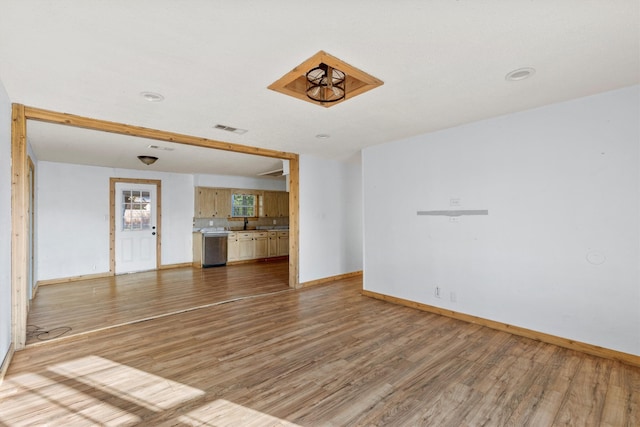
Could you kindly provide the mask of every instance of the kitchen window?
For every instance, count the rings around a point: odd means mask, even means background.
[[[232,217],[257,217],[257,196],[250,194],[232,194]]]

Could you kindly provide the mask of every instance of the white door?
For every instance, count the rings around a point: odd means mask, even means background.
[[[144,184],[117,182],[115,186],[115,274],[152,270],[157,268],[156,247],[157,232],[156,228],[157,210],[156,186],[151,184]]]

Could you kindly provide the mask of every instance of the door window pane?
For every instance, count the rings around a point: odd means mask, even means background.
[[[145,230],[151,228],[151,206],[150,193],[147,191],[131,190],[122,190],[122,213],[122,231]]]

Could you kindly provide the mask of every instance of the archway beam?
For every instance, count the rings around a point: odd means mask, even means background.
[[[20,104],[12,104],[12,269],[12,341],[15,351],[25,347],[26,343],[28,245],[28,199],[27,176],[28,171],[27,156],[27,120],[32,120],[125,135],[253,155],[289,160],[290,169],[289,180],[290,227],[289,252],[289,286],[296,289],[299,285],[299,154],[230,143],[198,137],[80,116],[25,106]]]
[[[176,133],[96,119],[66,113],[62,113],[26,106],[24,108],[26,119],[34,120],[83,128],[113,133],[159,140],[169,142],[203,147],[235,152],[289,160],[298,158],[298,154],[225,142]]]

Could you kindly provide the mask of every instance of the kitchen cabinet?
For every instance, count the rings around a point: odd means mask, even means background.
[[[289,232],[287,231],[278,231],[277,233],[278,241],[277,246],[278,256],[282,256],[290,254],[289,253]]]
[[[264,258],[268,257],[268,232],[264,231],[265,232],[253,232],[254,238],[254,258]]]
[[[238,232],[239,258],[239,260],[247,260],[255,258],[255,252],[254,245],[253,232]]]
[[[238,237],[238,233],[232,232],[228,234],[228,241],[227,245],[228,255],[228,262],[237,261],[240,259],[239,244]]]
[[[194,232],[192,236],[192,248],[193,256],[192,265],[195,267],[202,267],[202,233],[198,232]]]
[[[228,218],[231,214],[231,190],[225,188],[195,187],[195,197],[194,216],[197,218]]]
[[[262,216],[267,217],[286,217],[289,213],[289,193],[280,191],[264,191],[262,207]]]
[[[233,231],[228,233],[227,252],[227,262],[232,262],[245,261],[280,256],[284,256],[288,255],[289,247],[289,232],[285,230],[247,230],[245,231]]]
[[[289,193],[287,192],[277,192],[277,200],[279,217],[288,217],[289,215]]]
[[[231,215],[231,190],[224,188],[217,188],[215,196],[215,218],[229,218]]]
[[[275,231],[269,231],[268,234],[268,255],[269,257],[278,256],[278,246],[277,248],[278,239],[277,232]]]

